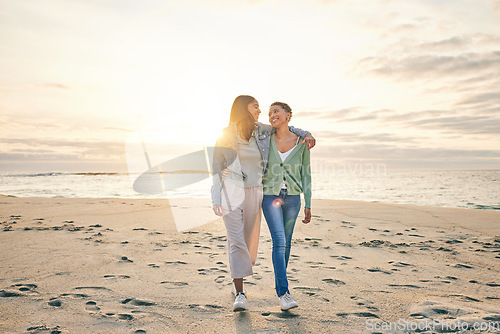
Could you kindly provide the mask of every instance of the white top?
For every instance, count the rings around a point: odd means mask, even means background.
[[[279,155],[282,161],[283,162],[284,162],[291,152],[297,145],[299,141],[300,137],[298,137],[296,144],[289,150],[283,153],[282,153],[278,150]],[[281,189],[285,189],[287,188],[284,179],[281,188]]]

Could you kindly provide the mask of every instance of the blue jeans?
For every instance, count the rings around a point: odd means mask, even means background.
[[[286,189],[281,189],[279,196],[271,195],[263,195],[262,209],[270,231],[273,243],[272,254],[272,258],[275,276],[275,286],[277,295],[281,296],[288,292],[288,283],[286,270],[289,258],[293,231],[298,214],[300,210],[301,202],[300,195],[287,195]]]

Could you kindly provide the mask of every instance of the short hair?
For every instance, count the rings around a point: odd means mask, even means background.
[[[292,110],[290,106],[286,103],[282,102],[275,101],[277,102],[274,102],[270,105],[272,106],[276,105],[282,107],[288,114],[289,112],[290,120],[292,117]]]

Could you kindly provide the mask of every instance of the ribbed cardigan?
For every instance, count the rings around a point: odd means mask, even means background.
[[[279,195],[282,183],[284,179],[287,189],[287,194],[292,195],[298,195],[304,193],[305,207],[311,208],[311,195],[312,197],[311,184],[310,152],[307,148],[307,143],[297,145],[282,163],[274,138],[275,134],[271,134],[270,145],[269,158],[263,179],[263,187],[264,195]]]

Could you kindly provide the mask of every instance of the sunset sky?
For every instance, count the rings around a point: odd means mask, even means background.
[[[295,1],[224,0],[182,1],[138,0],[102,1],[52,0],[22,1],[0,0],[0,172],[127,172],[126,142],[139,132],[147,141],[164,148],[154,160],[162,161],[213,145],[218,133],[228,123],[231,103],[237,95],[248,94],[257,98],[261,106],[261,122],[268,123],[268,106],[276,100],[287,102],[293,109],[292,125],[311,131],[318,141],[311,159],[332,164],[379,163],[391,168],[468,169],[500,169],[500,1],[482,0],[327,0]]]

